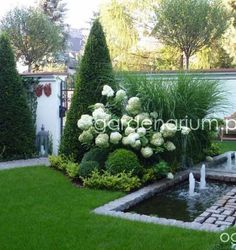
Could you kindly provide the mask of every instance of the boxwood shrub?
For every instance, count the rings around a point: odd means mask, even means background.
[[[95,161],[99,163],[100,168],[103,168],[106,160],[107,160],[108,154],[109,154],[109,150],[105,149],[98,148],[94,148],[92,149],[86,153],[85,154],[81,161],[82,163],[88,161]]]
[[[134,176],[135,175],[140,175],[142,172],[142,168],[138,160],[137,155],[133,152],[129,150],[123,149],[118,149],[116,150],[110,154],[105,164],[105,167],[107,171],[111,174],[115,175],[119,173],[125,172],[126,173],[132,172]]]
[[[90,176],[95,169],[99,170],[99,163],[95,161],[85,161],[80,163],[79,174],[80,177],[85,178]]]

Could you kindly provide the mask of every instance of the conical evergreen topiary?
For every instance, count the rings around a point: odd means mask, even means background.
[[[114,87],[115,83],[109,51],[106,42],[105,36],[101,25],[99,20],[95,20],[89,35],[85,49],[84,55],[81,62],[79,70],[77,73],[77,77],[75,89],[70,109],[68,113],[65,128],[60,147],[60,154],[67,156],[73,156],[77,160],[81,159],[85,151],[84,147],[80,143],[78,139],[79,133],[80,132],[77,126],[77,122],[81,115],[89,111],[87,107],[97,102],[101,102],[102,100],[101,92],[102,92],[103,85],[109,85]]]
[[[4,33],[0,37],[0,105],[1,109],[0,116],[0,157],[3,159],[8,159],[26,157],[31,156],[35,151],[35,132],[32,120],[32,116],[26,101],[26,95],[22,84],[21,79],[16,69],[16,65],[12,49],[9,41],[6,35]]]

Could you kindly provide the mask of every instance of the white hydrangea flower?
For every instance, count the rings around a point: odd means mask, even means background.
[[[107,134],[103,133],[104,134],[100,134],[96,137],[95,142],[96,146],[105,148],[109,146],[109,136]]]
[[[130,120],[131,121],[133,118],[132,117],[127,115],[123,115],[121,118],[121,124],[125,127],[127,127]]]
[[[135,144],[136,140],[140,139],[139,138],[139,135],[136,133],[132,133],[130,134],[129,134],[127,138],[128,142],[128,144],[132,146],[133,145]]]
[[[151,112],[150,115],[152,118],[157,119],[158,118],[158,114],[155,110],[154,112]]]
[[[94,106],[95,109],[101,108],[104,109],[105,107],[103,103],[96,103]]]
[[[161,134],[162,132],[163,137],[173,137],[177,131],[177,128],[175,124],[171,123],[166,123],[162,125],[160,129]]]
[[[103,108],[97,108],[99,109],[95,109],[92,114],[92,115],[96,122],[97,119],[98,120],[109,121],[111,117],[111,115],[106,113]]]
[[[137,129],[137,132],[139,135],[141,137],[146,135],[146,129],[143,127],[141,127]]]
[[[168,151],[174,151],[176,148],[174,144],[172,142],[168,141],[164,144],[164,146],[167,150]]]
[[[121,89],[122,90],[118,90],[116,93],[116,97],[115,95],[116,100],[121,101],[125,99],[126,99],[127,95],[126,97],[126,92],[125,91]]]
[[[93,138],[93,136],[90,130],[85,130],[87,131],[84,131],[80,134],[79,139],[79,140],[81,143],[90,144],[92,142]]]
[[[110,135],[110,142],[113,144],[118,144],[122,138],[122,135],[118,132],[112,132]]]
[[[125,135],[129,136],[128,135],[135,132],[135,129],[131,127],[127,127],[125,130]]]
[[[139,113],[141,109],[141,102],[139,98],[137,97],[133,97],[128,100],[128,104],[126,108],[127,111],[132,114],[135,115]]]
[[[128,137],[123,137],[122,142],[122,144],[126,146],[129,145],[129,141]]]
[[[191,129],[190,128],[185,126],[181,126],[181,133],[184,135],[188,135],[191,131]]]
[[[88,130],[93,124],[93,117],[92,117],[89,115],[85,115],[87,114],[83,115],[82,115],[80,119],[78,120],[77,125],[81,130]]]
[[[144,158],[150,158],[153,154],[153,149],[149,147],[145,147],[141,149],[141,154],[142,154]]]
[[[141,141],[140,140],[136,140],[134,144],[132,145],[134,149],[135,148],[136,149],[140,149],[141,145]]]
[[[103,86],[102,94],[103,96],[112,97],[114,95],[114,91],[110,86],[106,85]]]
[[[135,120],[140,123],[146,119],[149,119],[149,114],[147,113],[141,113],[135,116]]]
[[[174,179],[174,176],[170,171],[167,175],[167,179],[171,179],[170,180]]]
[[[155,146],[162,146],[164,144],[164,140],[161,133],[159,132],[155,133],[152,135],[152,137],[150,143]]]

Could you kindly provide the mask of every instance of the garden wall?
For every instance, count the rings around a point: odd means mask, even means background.
[[[53,148],[53,154],[57,154],[61,136],[61,119],[59,115],[59,109],[61,102],[61,80],[64,81],[67,76],[63,74],[49,73],[44,73],[40,74],[25,74],[22,76],[29,77],[34,77],[39,78],[39,85],[43,88],[42,95],[37,97],[37,101],[36,124],[36,128],[37,134],[41,129],[42,125],[44,125],[46,131],[50,131],[49,132],[52,138]],[[50,83],[51,89],[51,95],[49,90],[48,97],[44,90],[45,85],[49,85]]]

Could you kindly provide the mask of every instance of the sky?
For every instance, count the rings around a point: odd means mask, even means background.
[[[63,2],[67,3],[67,10],[68,8],[67,15],[65,21],[67,23],[73,28],[82,28],[87,27],[87,23],[93,15],[93,12],[98,10],[99,5],[105,1],[108,1],[106,0],[64,0]],[[38,0],[8,0],[4,1],[1,1],[0,14],[0,18],[6,14],[9,10],[17,6],[31,6],[38,2]]]

